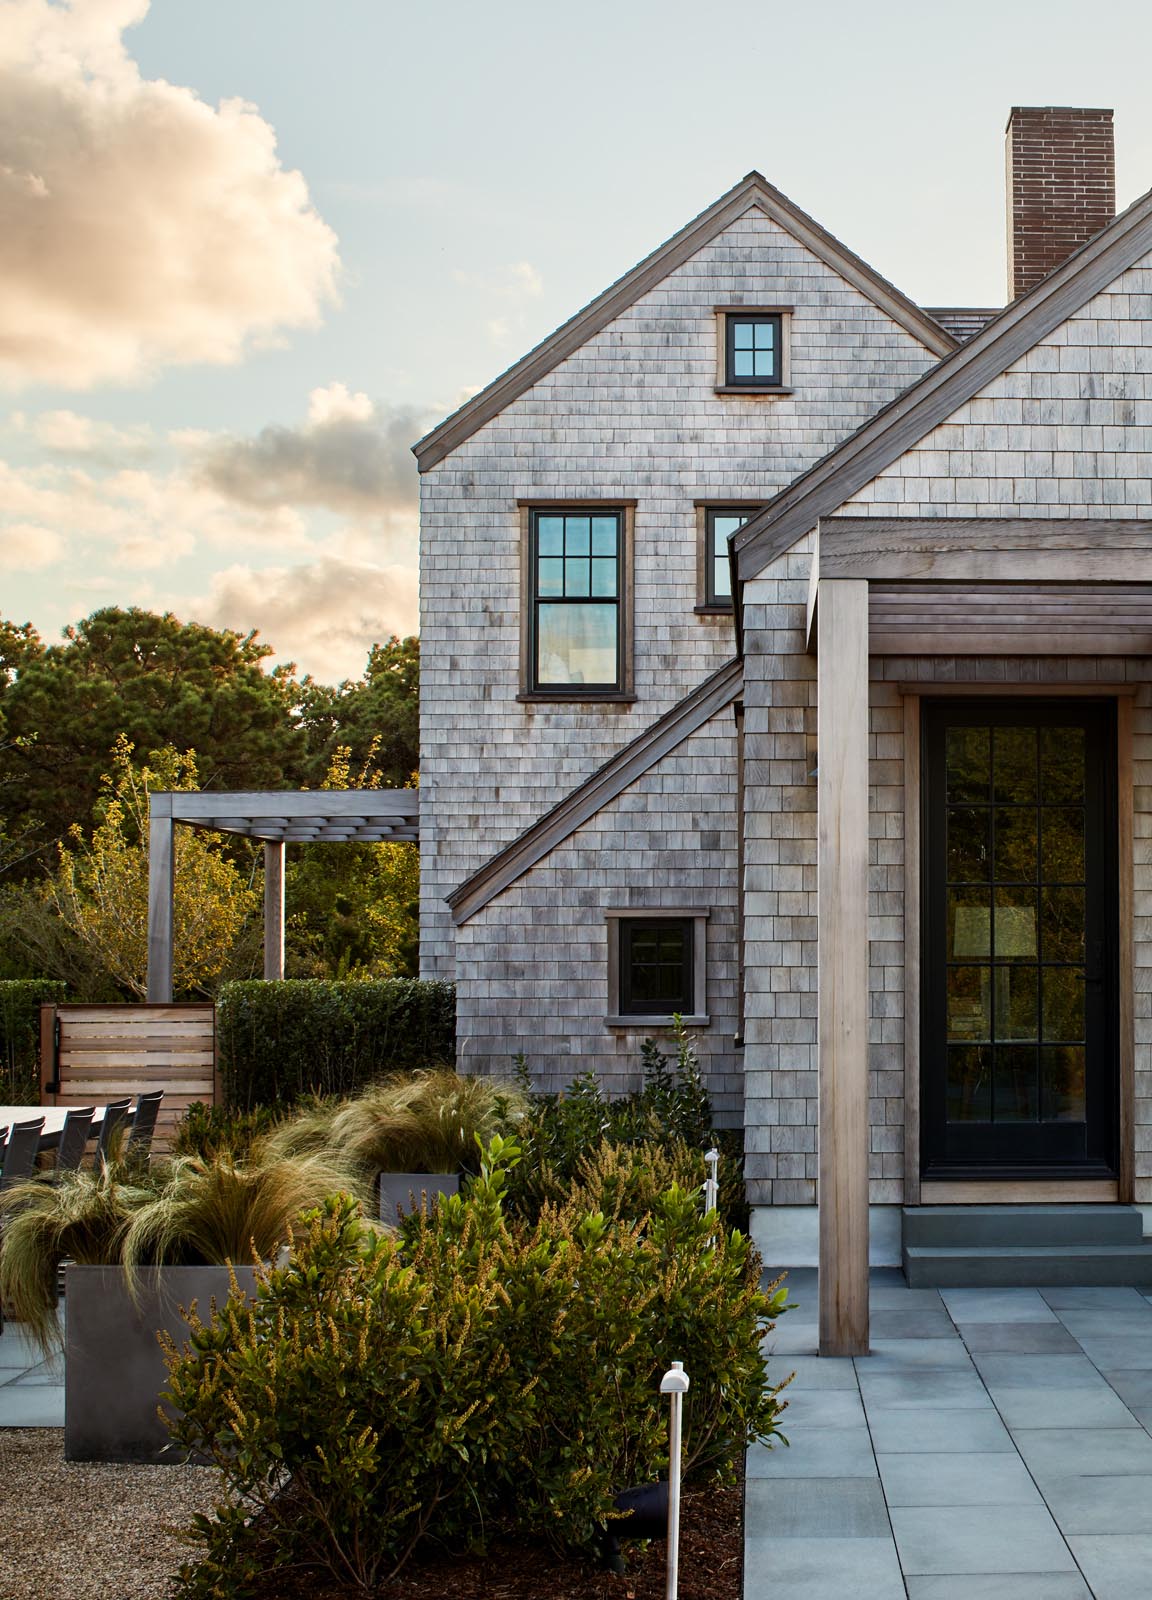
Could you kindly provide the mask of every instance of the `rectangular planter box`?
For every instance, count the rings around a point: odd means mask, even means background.
[[[429,1206],[433,1205],[439,1196],[458,1194],[460,1185],[460,1174],[430,1173],[398,1173],[382,1171],[379,1176],[380,1219],[385,1222],[395,1223],[398,1205],[403,1211],[416,1210],[423,1202],[422,1197],[426,1195]]]
[[[182,1457],[178,1450],[165,1451],[170,1435],[157,1410],[169,1377],[157,1334],[167,1332],[180,1344],[188,1340],[189,1327],[180,1310],[195,1304],[201,1319],[209,1321],[213,1301],[222,1306],[230,1292],[230,1269],[220,1266],[172,1266],[142,1270],[136,1302],[131,1298],[122,1268],[69,1265],[65,1270],[65,1458],[80,1461],[177,1463]],[[239,1286],[251,1295],[255,1286],[254,1268],[236,1269]]]

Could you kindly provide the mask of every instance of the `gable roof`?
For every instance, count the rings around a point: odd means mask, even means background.
[[[958,341],[927,314],[754,170],[713,204],[413,446],[421,473],[430,469],[748,210],[756,207],[850,283],[937,357],[955,350]]]
[[[731,537],[731,550],[740,584],[752,578],[883,471],[1110,284],[1122,272],[1152,250],[1152,195],[1149,191],[1025,295],[1011,304],[957,350],[926,372],[827,455],[798,477]]]
[[[735,659],[725,664],[627,745],[446,897],[456,925],[461,925],[559,845],[639,777],[739,696],[742,686],[742,661]]]

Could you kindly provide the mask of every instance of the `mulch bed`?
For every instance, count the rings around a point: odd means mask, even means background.
[[[583,1563],[560,1559],[544,1545],[504,1543],[493,1548],[486,1557],[427,1558],[409,1563],[401,1574],[378,1591],[378,1600],[514,1600],[663,1600],[666,1592],[665,1543],[655,1541],[645,1546],[625,1544],[628,1571],[620,1577]],[[686,1490],[682,1503],[679,1600],[742,1600],[743,1488]],[[283,1572],[274,1575],[262,1593],[263,1600],[352,1600],[355,1590],[326,1584],[313,1572],[290,1581]]]

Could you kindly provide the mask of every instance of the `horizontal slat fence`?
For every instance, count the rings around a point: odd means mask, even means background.
[[[192,1102],[216,1103],[216,1055],[215,1006],[210,1002],[170,1004],[108,1005],[46,1004],[41,1007],[41,1103],[60,1106],[102,1104],[112,1100],[164,1090],[153,1148],[165,1150],[181,1117]]]

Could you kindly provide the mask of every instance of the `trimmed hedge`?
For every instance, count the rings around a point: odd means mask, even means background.
[[[50,979],[0,980],[0,1103],[16,1105],[38,1104],[40,1100],[39,1045],[39,1010],[42,1002],[63,1002],[67,993],[67,983]]]
[[[455,990],[452,984],[409,979],[346,982],[306,980],[228,982],[221,986],[217,999],[217,1034],[221,1080],[225,1103],[232,1109],[250,1110],[262,1106],[283,1110],[311,1094],[347,1096],[388,1072],[453,1062],[455,1055]]]

